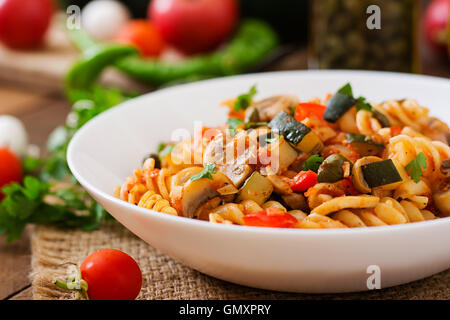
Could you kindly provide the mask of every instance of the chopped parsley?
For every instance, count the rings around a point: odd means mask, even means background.
[[[357,111],[363,110],[372,111],[372,107],[367,101],[366,103],[366,98],[365,98],[361,96],[357,98],[356,97],[357,103],[356,107]],[[351,97],[354,97],[352,87],[350,83],[347,83],[336,92],[347,95]]]
[[[416,183],[420,182],[420,178],[422,175],[422,168],[427,168],[426,157],[423,152],[421,152],[405,167],[407,172],[408,172],[415,183]]]
[[[238,111],[247,109],[250,104],[251,104],[253,96],[257,93],[256,85],[253,85],[250,89],[248,93],[245,93],[238,96],[235,102],[234,107],[234,111]]]
[[[244,123],[245,122],[241,120],[236,118],[229,118],[225,123],[229,125],[230,135],[233,136],[236,134],[236,130],[240,125]]]
[[[358,99],[357,97],[358,104],[356,106],[356,110],[358,111],[363,110],[372,111],[372,106],[368,103],[364,97],[359,97]]]
[[[352,97],[353,97],[353,93],[351,84],[349,83],[346,84],[337,91],[337,92],[348,95]]]
[[[195,175],[190,178],[191,181],[195,181],[200,179],[203,178],[207,178],[211,180],[213,180],[212,174],[218,173],[217,172],[217,170],[215,168],[215,164],[209,162],[199,174]]]
[[[320,166],[324,160],[325,159],[316,154],[309,157],[305,162],[302,169],[305,171],[311,170],[317,173],[318,170]]]

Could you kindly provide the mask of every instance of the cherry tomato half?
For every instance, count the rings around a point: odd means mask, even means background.
[[[142,273],[136,261],[129,255],[121,251],[113,249],[104,249],[93,253],[84,260],[80,267],[82,277],[88,284],[88,294],[90,300],[134,300],[138,295],[141,289],[142,283]]]

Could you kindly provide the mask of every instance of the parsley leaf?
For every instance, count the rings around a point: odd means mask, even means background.
[[[340,88],[337,92],[348,95],[352,97],[353,97],[353,93],[351,84],[350,83],[346,83],[343,87]]]
[[[427,159],[423,152],[420,152],[405,168],[410,175],[414,182],[416,183],[420,182],[420,178],[422,175],[422,168],[427,168],[427,164],[426,161]]]
[[[305,162],[302,169],[305,171],[311,170],[317,173],[318,170],[321,164],[324,160],[325,159],[316,154],[309,157]]]
[[[368,103],[364,97],[359,97],[358,99],[357,97],[358,104],[357,102],[356,109],[358,111],[363,110],[372,111],[372,106]]]
[[[241,120],[236,118],[229,118],[226,122],[229,126],[230,135],[233,136],[236,134],[236,130],[240,125],[244,123],[245,122]]]
[[[158,154],[159,153],[166,147],[166,144],[162,142],[161,141],[158,145],[157,150]]]
[[[253,96],[257,93],[256,85],[253,85],[250,89],[248,93],[242,94],[238,96],[235,102],[234,107],[234,111],[244,110],[251,104]]]
[[[195,181],[200,179],[203,178],[207,178],[211,180],[213,180],[212,174],[218,173],[217,172],[217,170],[215,168],[215,164],[211,163],[210,163],[205,166],[205,167],[199,174],[195,175],[190,178],[191,181]]]

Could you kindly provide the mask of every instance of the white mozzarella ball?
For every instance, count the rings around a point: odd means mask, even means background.
[[[28,147],[28,140],[27,133],[24,126],[21,121],[12,116],[4,115],[0,117],[0,147],[5,147],[9,149],[13,152],[20,157],[24,157],[26,155]]]
[[[119,31],[130,19],[130,13],[126,6],[117,1],[111,0],[96,0],[87,4],[83,9],[81,15],[82,26],[86,31],[89,34],[96,39],[101,40],[111,40],[117,35]]]

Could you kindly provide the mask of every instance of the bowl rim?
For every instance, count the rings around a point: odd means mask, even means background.
[[[136,206],[115,197],[111,194],[107,193],[96,187],[78,173],[74,158],[74,151],[82,137],[88,133],[91,127],[95,126],[97,122],[102,120],[112,114],[130,106],[140,100],[144,100],[151,96],[161,95],[180,88],[186,88],[203,84],[208,83],[232,81],[234,79],[241,79],[274,75],[277,76],[303,74],[318,74],[323,76],[340,74],[344,75],[371,75],[392,76],[400,78],[416,78],[428,81],[436,81],[441,83],[450,87],[450,79],[433,76],[381,71],[351,70],[337,70],[297,70],[253,73],[203,80],[171,87],[162,88],[156,91],[150,92],[124,102],[114,107],[107,110],[90,120],[77,131],[70,141],[67,151],[67,160],[69,168],[74,176],[81,185],[96,196],[116,205],[121,206],[145,215],[154,215],[154,218],[164,220],[169,223],[182,224],[193,227],[228,232],[245,232],[246,234],[271,235],[287,236],[295,234],[300,235],[316,236],[335,235],[339,236],[361,235],[368,235],[387,232],[404,231],[412,231],[417,229],[430,228],[436,225],[446,224],[450,226],[450,217],[413,223],[363,228],[306,229],[259,227],[236,225],[226,225],[166,214]]]

